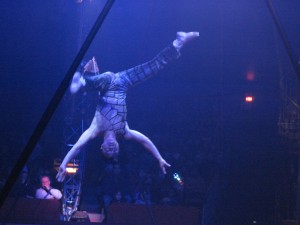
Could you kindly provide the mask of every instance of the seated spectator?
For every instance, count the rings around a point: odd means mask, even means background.
[[[123,197],[121,191],[118,190],[115,194],[114,197],[113,202],[117,203],[121,203],[123,201]]]
[[[134,198],[134,203],[138,205],[152,204],[151,201],[151,197],[150,193],[149,193],[145,191],[137,191],[136,193],[135,191]]]
[[[52,188],[51,186],[51,182],[49,177],[47,176],[42,176],[40,180],[41,184],[41,186],[40,188],[36,190],[36,198],[41,199],[56,199],[58,200],[62,198],[62,193],[57,189]]]
[[[114,195],[114,198],[111,203],[131,203],[132,201],[132,199],[130,195],[128,194],[124,194],[121,190],[117,190]]]
[[[17,181],[14,186],[11,193],[10,193],[12,197],[27,198],[33,198],[35,189],[33,185],[31,185],[29,175],[28,167],[26,166],[24,166],[19,176]]]

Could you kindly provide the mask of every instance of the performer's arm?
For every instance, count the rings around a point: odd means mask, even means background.
[[[147,149],[158,161],[161,168],[164,174],[166,174],[166,168],[164,167],[170,167],[171,165],[169,164],[164,160],[156,147],[150,139],[141,133],[135,130],[131,130],[127,125],[126,127],[126,132],[124,136],[125,139],[129,140],[133,140],[138,142],[143,145],[143,147]]]

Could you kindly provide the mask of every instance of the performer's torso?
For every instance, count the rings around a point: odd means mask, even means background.
[[[126,107],[126,97],[128,88],[142,82],[150,77],[155,74],[171,61],[179,57],[180,53],[173,47],[167,47],[151,60],[143,64],[139,65],[127,70],[125,70],[115,74],[111,72],[108,72],[94,76],[89,77],[85,77],[87,83],[101,93],[101,97],[100,98],[97,106],[97,110],[101,115],[101,122],[97,123],[101,126],[101,131],[112,130],[118,135],[125,135],[126,117],[127,112]]]
[[[104,95],[100,97],[97,107],[97,111],[99,111],[102,118],[101,119],[102,122],[100,126],[104,131],[108,130],[112,130],[118,135],[124,135],[125,133],[126,118],[127,114],[126,103],[127,87],[116,73],[114,75],[108,88]]]

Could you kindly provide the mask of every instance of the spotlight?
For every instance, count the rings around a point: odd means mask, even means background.
[[[254,97],[252,96],[246,96],[245,98],[245,102],[246,102],[250,103],[254,101]]]
[[[66,172],[71,175],[77,173],[79,169],[79,160],[73,160],[73,162],[68,163],[66,168]],[[59,168],[61,164],[61,159],[55,159],[54,162],[54,169],[57,171],[59,171]]]
[[[252,70],[248,70],[246,75],[246,79],[249,81],[254,81],[255,79],[255,72]]]
[[[79,169],[79,162],[78,160],[74,160],[73,162],[67,164],[66,171],[68,174],[76,174]]]
[[[243,100],[242,99],[241,105],[241,109],[244,110],[248,110],[253,109],[251,108],[255,105],[254,104],[255,97],[251,94],[246,93]]]

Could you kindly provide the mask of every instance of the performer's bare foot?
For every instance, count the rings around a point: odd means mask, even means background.
[[[97,73],[99,73],[99,69],[97,63],[95,59],[95,57],[92,58],[92,59],[88,61],[84,67],[84,72]]]
[[[196,38],[199,37],[199,32],[177,32],[177,35],[176,40],[174,40],[173,44],[175,48],[179,49],[187,43]]]

